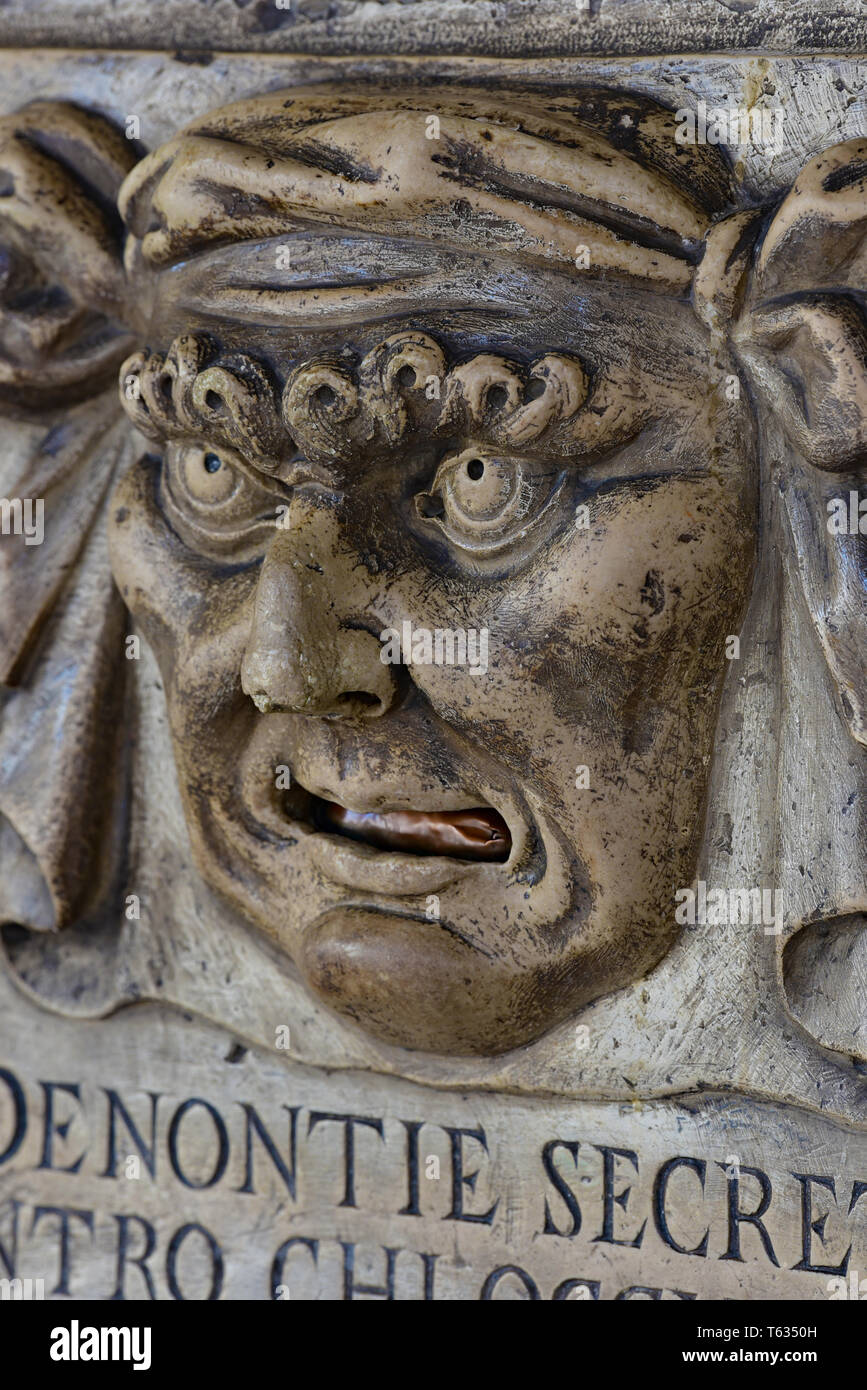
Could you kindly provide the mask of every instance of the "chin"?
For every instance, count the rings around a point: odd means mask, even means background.
[[[533,1041],[600,990],[588,987],[574,995],[574,962],[566,972],[561,965],[519,966],[478,947],[446,923],[369,908],[347,907],[329,910],[306,930],[299,966],[309,990],[335,1012],[359,1025],[366,1033],[391,1046],[445,1055],[496,1056]]]

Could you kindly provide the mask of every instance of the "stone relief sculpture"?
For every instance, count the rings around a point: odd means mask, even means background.
[[[139,999],[165,999],[266,1043],[284,1022],[302,1060],[386,1069],[431,1082],[629,1099],[717,1085],[862,1115],[867,1028],[859,982],[864,965],[865,536],[860,512],[867,433],[866,138],[836,143],[811,159],[779,202],[748,207],[720,148],[677,143],[673,114],[649,99],[588,87],[563,96],[510,87],[323,85],[268,94],[214,111],[145,156],[101,117],[65,103],[37,102],[3,121],[0,136],[0,369],[6,497],[44,500],[44,543],[3,536],[1,853],[5,958],[21,986],[55,1010],[92,1018]]]

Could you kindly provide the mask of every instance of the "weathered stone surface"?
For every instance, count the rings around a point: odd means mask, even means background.
[[[431,1297],[827,1299],[864,1262],[867,1120],[864,972],[864,494],[867,133],[859,15],[840,6],[688,6],[628,5],[420,5],[266,11],[263,6],[3,7],[0,32],[0,490],[45,503],[40,543],[8,524],[0,541],[0,921],[0,1269],[77,1298],[255,1298]],[[761,122],[742,143],[676,139],[676,125],[715,108]],[[160,53],[140,26],[161,13]]]
[[[145,9],[134,0],[118,0],[109,8],[93,0],[6,0],[0,33],[6,44],[166,49],[179,48],[210,55],[216,51],[327,53],[474,53],[514,58],[595,54],[633,55],[758,50],[765,53],[860,52],[865,48],[865,18],[859,0],[748,0],[734,5],[721,0],[510,0],[285,0],[165,0],[153,0]]]
[[[839,1296],[840,1266],[863,1271],[867,1257],[867,1217],[863,1211],[867,1150],[864,1134],[787,1107],[703,1094],[678,1102],[612,1104],[435,1091],[403,1081],[287,1064],[284,1056],[246,1048],[222,1030],[149,1005],[99,1024],[72,1024],[23,1005],[1,982],[3,1011],[17,1019],[0,1078],[0,1154],[5,1153],[24,1105],[27,1113],[19,1148],[4,1167],[0,1252],[22,1279],[43,1280],[46,1297],[160,1299],[223,1299],[393,1298],[398,1300],[559,1299],[826,1299]],[[346,1120],[316,1116],[354,1116],[352,1178],[347,1192]],[[730,1220],[730,1201],[745,1215],[764,1207],[760,1225]],[[60,1232],[65,1210],[69,1250],[62,1260]],[[823,1241],[809,1225],[827,1215]],[[266,1146],[263,1130],[284,1167],[282,1174]],[[46,1150],[46,1103],[54,1117]],[[138,1129],[137,1144],[120,1105]]]

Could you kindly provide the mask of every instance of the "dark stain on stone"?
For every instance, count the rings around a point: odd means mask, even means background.
[[[641,600],[650,607],[651,615],[655,615],[661,611],[665,604],[665,591],[658,570],[649,570],[641,590]]]
[[[173,55],[174,60],[183,64],[203,66],[209,66],[214,60],[214,53],[208,50],[181,50],[176,51]]]

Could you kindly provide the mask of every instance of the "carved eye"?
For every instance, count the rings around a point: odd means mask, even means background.
[[[273,527],[277,500],[264,481],[260,483],[233,452],[223,447],[188,441],[172,441],[166,446],[161,491],[163,507],[176,530],[188,545],[205,553],[225,551],[255,543],[265,526]]]
[[[179,480],[194,501],[204,505],[218,505],[226,502],[236,493],[241,483],[241,478],[220,453],[197,446],[182,448],[177,467]]]
[[[469,549],[493,549],[512,540],[535,519],[535,513],[544,500],[542,495],[546,479],[532,463],[471,446],[458,454],[450,456],[439,465],[431,490],[416,497],[416,508],[419,516],[438,525],[454,543]]]

